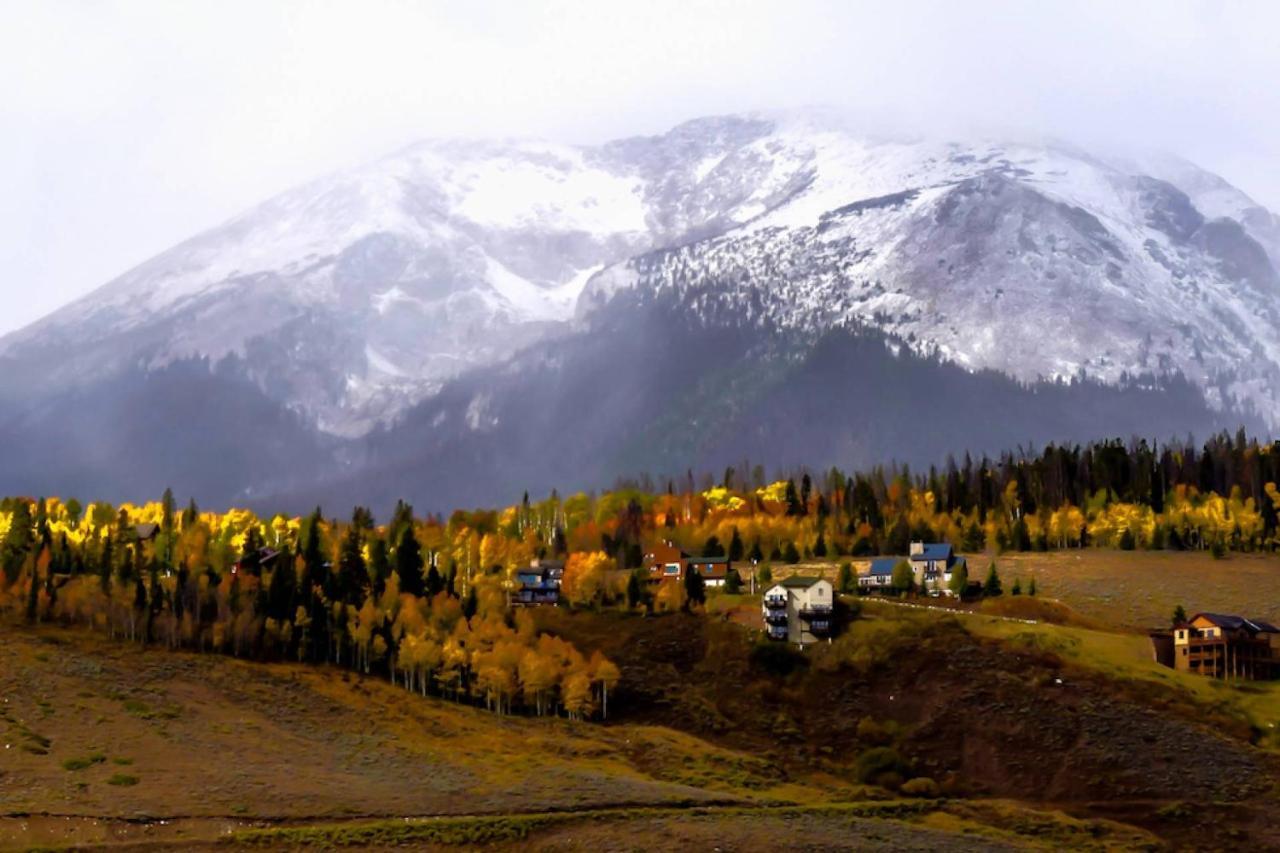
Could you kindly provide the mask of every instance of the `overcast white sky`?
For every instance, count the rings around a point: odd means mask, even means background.
[[[22,326],[169,246],[295,183],[381,155],[421,136],[536,136],[585,142],[662,129],[696,115],[823,104],[846,108],[873,130],[960,131],[1008,128],[1061,135],[1087,144],[1114,143],[1168,149],[1214,169],[1273,209],[1280,210],[1280,2],[1254,2],[975,2],[803,2],[455,2],[96,2],[0,0],[0,333]]]

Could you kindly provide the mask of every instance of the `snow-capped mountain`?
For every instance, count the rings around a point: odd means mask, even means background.
[[[777,201],[772,162],[742,156],[742,143],[767,133],[767,125],[753,120],[728,120],[688,126],[662,138],[629,140],[594,148],[539,142],[427,142],[363,167],[329,177],[281,195],[218,228],[178,245],[51,316],[0,341],[0,356],[41,365],[42,385],[92,382],[124,367],[157,367],[189,357],[240,357],[265,390],[332,433],[356,435],[433,392],[442,381],[478,365],[498,362],[570,317],[586,278],[602,267],[660,245],[677,244],[744,221]],[[730,161],[737,165],[727,176],[708,178],[705,163]]]
[[[1247,402],[1273,423],[1280,417],[1280,274],[1280,220],[1219,178],[1173,157],[1152,157],[1107,161],[1064,144],[869,142],[824,127],[783,127],[757,144],[805,168],[812,178],[783,203],[716,237],[631,258],[592,277],[578,307],[584,318],[623,289],[674,290],[700,313],[813,332],[848,324],[869,324],[970,369],[993,369],[1025,381],[1088,376],[1113,383],[1126,374],[1184,375],[1202,387],[1213,406]]]
[[[486,464],[497,436],[536,455],[559,440],[568,454],[596,448],[598,477],[655,465],[692,466],[748,449],[765,455],[783,426],[764,422],[760,406],[783,393],[774,381],[791,370],[809,377],[909,368],[871,355],[870,345],[909,355],[921,389],[943,381],[927,364],[947,364],[949,386],[988,370],[1005,379],[974,379],[973,390],[1021,407],[1017,383],[1087,377],[1102,389],[1178,387],[1160,435],[1225,425],[1252,411],[1265,426],[1280,420],[1280,220],[1221,179],[1173,156],[1097,153],[1045,140],[938,140],[868,136],[829,114],[812,113],[696,119],[662,135],[584,146],[529,141],[420,143],[373,163],[299,187],[162,254],[49,317],[0,340],[0,435],[38,457],[57,434],[59,447],[92,444],[105,431],[130,437],[114,453],[146,453],[138,413],[115,412],[111,427],[67,433],[72,399],[122,400],[154,417],[156,395],[199,385],[199,404],[166,411],[158,426],[208,437],[252,427],[255,440],[283,448],[305,445],[351,479],[413,468],[426,479],[462,463]],[[900,430],[882,442],[823,441],[815,432],[798,449],[826,447],[810,464],[860,461],[827,456],[963,451],[965,435],[914,437]],[[1100,390],[1054,411],[1079,407],[1090,436],[1140,428],[1143,418]],[[255,470],[218,472],[216,500],[280,490],[281,471],[248,456]],[[686,403],[715,398],[720,443],[676,443],[668,437],[709,416]],[[1018,420],[1010,441],[1059,439],[1042,412]],[[112,454],[97,448],[69,469],[125,478]],[[192,436],[157,473],[179,482]],[[573,411],[531,418],[540,405]],[[820,364],[857,352],[859,364]],[[693,383],[668,392],[676,372]],[[728,352],[753,372],[741,377]]]

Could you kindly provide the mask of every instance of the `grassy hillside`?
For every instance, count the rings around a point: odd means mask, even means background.
[[[1257,745],[1275,710],[1270,688],[1218,686],[1160,669],[1142,654],[1139,636],[914,610],[868,602],[864,616],[833,644],[816,646],[794,660],[790,674],[779,675],[777,664],[755,653],[751,637],[730,621],[673,615],[646,619],[549,611],[541,614],[547,625],[585,648],[599,648],[620,664],[624,676],[616,691],[623,719],[658,717],[712,742],[839,778],[857,780],[864,755],[885,746],[899,753],[912,774],[929,776],[950,796],[1014,798],[1057,806],[1083,817],[1117,816],[1175,841],[1243,833],[1254,839],[1274,838],[1272,787],[1280,772],[1276,756]],[[1197,804],[1193,814],[1182,813],[1186,802]]]
[[[1042,589],[1070,604],[1008,596],[967,613],[924,611],[872,597],[855,601],[863,613],[838,640],[798,654],[781,645],[760,646],[751,627],[758,599],[713,595],[706,615],[555,609],[534,610],[539,627],[617,662],[623,677],[611,695],[609,724],[491,714],[332,667],[260,663],[111,642],[89,630],[0,624],[0,849],[77,844],[189,849],[193,846],[491,847],[498,849],[611,849],[643,837],[647,849],[753,848],[779,844],[837,849],[950,850],[1038,847],[1120,849],[1248,843],[1263,850],[1280,835],[1275,782],[1280,776],[1280,685],[1223,683],[1172,672],[1153,663],[1145,635],[1120,629],[1132,619],[1113,606],[1115,583],[1161,610],[1168,599],[1201,609],[1229,609],[1233,599],[1263,605],[1270,559],[1098,551],[999,558],[1007,583],[1034,570]],[[812,564],[797,570],[834,573],[835,564]]]
[[[225,657],[141,649],[82,631],[0,625],[0,804],[0,849],[26,849],[34,845],[181,850],[203,845],[289,847],[311,844],[373,848],[482,844],[502,848],[598,849],[644,837],[647,848],[675,850],[721,841],[744,850],[779,842],[836,849],[949,850],[1020,848],[1045,840],[1141,850],[1152,838],[1141,830],[1002,801],[973,802],[902,798],[857,782],[835,762],[789,759],[785,752],[750,747],[777,734],[766,729],[734,746],[731,737],[702,737],[669,714],[638,709],[621,722],[607,725],[495,715],[438,699],[419,698],[382,682],[323,667],[243,662]],[[583,614],[579,623],[609,628],[610,619]],[[699,621],[674,617],[664,627],[690,629]],[[629,625],[655,625],[635,617]]]

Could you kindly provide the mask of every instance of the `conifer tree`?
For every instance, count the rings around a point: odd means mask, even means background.
[[[276,559],[268,587],[267,613],[270,617],[280,621],[287,620],[293,616],[296,591],[296,577],[291,554],[287,545],[284,545]]]
[[[891,588],[900,595],[906,595],[914,588],[914,575],[910,563],[903,558],[895,564],[891,576]]]
[[[390,565],[387,553],[386,541],[380,536],[375,535],[369,547],[370,556],[368,568],[373,590],[375,596],[381,596],[390,572]]]
[[[966,595],[969,581],[966,563],[962,563],[953,569],[949,585],[950,591],[959,598]]]
[[[30,586],[28,596],[26,611],[26,617],[29,622],[35,622],[37,617],[40,583],[39,573],[36,561],[29,558],[27,561],[30,566]]]
[[[728,594],[735,595],[740,593],[742,588],[742,580],[740,575],[736,569],[730,569],[726,575],[724,586],[724,591]]]
[[[731,562],[739,562],[743,559],[745,547],[736,525],[733,529],[731,540],[728,551],[728,557]]]
[[[199,520],[199,511],[195,501],[191,498],[187,507],[184,511],[182,518],[182,527],[184,530],[194,525]]]
[[[793,479],[788,479],[785,489],[786,515],[792,517],[803,515],[802,507],[797,492],[795,484]]]
[[[441,592],[445,588],[445,583],[436,566],[432,564],[427,567],[427,569],[424,586],[425,594],[429,597],[433,597]]]
[[[362,526],[354,518],[343,540],[339,555],[338,569],[335,574],[334,589],[331,598],[336,601],[342,601],[349,604],[359,604],[363,599],[364,588],[369,576],[363,554],[363,541]]]
[[[837,580],[837,590],[841,593],[848,593],[853,590],[855,583],[854,575],[851,564],[848,561],[841,564]]]
[[[694,604],[701,604],[705,602],[705,582],[700,572],[691,565],[686,567],[683,581],[686,595],[685,600],[685,606],[686,610]]]
[[[643,591],[640,580],[636,571],[632,571],[629,575],[626,590],[626,597],[629,609],[635,609],[640,603],[643,598]]]
[[[393,561],[401,592],[422,597],[424,591],[422,570],[423,564],[420,547],[412,527],[406,527],[396,548]]]
[[[1187,622],[1187,614],[1182,604],[1178,604],[1175,608],[1171,619],[1171,623],[1174,628]]]
[[[105,594],[110,593],[113,570],[113,547],[111,535],[109,531],[104,539],[99,559],[99,574],[101,591]]]
[[[34,543],[33,523],[30,506],[25,499],[18,499],[14,505],[9,528],[0,542],[0,567],[3,571],[7,583],[11,585],[16,581],[22,569],[25,560]]]
[[[1020,515],[1015,522],[1012,529],[1012,545],[1016,550],[1025,552],[1031,550],[1032,544],[1027,523],[1024,517]]]
[[[988,572],[983,587],[983,595],[987,597],[996,597],[1002,595],[1002,588],[996,564],[993,560],[989,566]]]

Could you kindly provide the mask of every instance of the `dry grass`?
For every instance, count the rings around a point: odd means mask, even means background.
[[[966,629],[979,636],[997,638],[1015,647],[1053,653],[1068,662],[1126,683],[1149,683],[1184,694],[1207,708],[1246,720],[1264,734],[1266,745],[1280,747],[1280,682],[1227,682],[1176,671],[1155,663],[1150,643],[1145,635],[1104,631],[1074,626],[1044,624],[1028,625],[974,614],[963,619]]]
[[[1258,554],[1230,554],[1224,559],[1214,559],[1208,552],[1130,551],[1091,548],[1040,553],[968,554],[970,580],[981,582],[992,559],[997,563],[1006,594],[1018,578],[1025,589],[1034,576],[1040,595],[1062,601],[1085,618],[1104,627],[1136,631],[1167,625],[1174,608],[1181,603],[1189,613],[1205,611],[1238,613],[1280,621],[1280,555]],[[840,563],[849,560],[858,574],[869,568],[869,559],[838,558],[789,566],[776,564],[771,568],[776,581],[792,575],[821,576],[835,582]]]
[[[770,802],[782,796],[818,802],[845,792],[806,782],[787,773],[752,754],[714,746],[696,737],[659,726],[598,724],[493,715],[478,709],[414,695],[376,678],[362,679],[347,672],[285,664],[256,664],[222,657],[142,649],[79,631],[0,626],[0,797],[4,814],[56,814],[83,818],[87,832],[101,819],[153,818],[277,820],[530,811],[729,802]],[[0,815],[0,848],[46,840],[17,834],[27,830]]]
[[[1085,617],[1110,627],[1136,631],[1168,625],[1173,609],[1181,603],[1189,613],[1204,611],[1238,613],[1261,618],[1280,618],[1280,556],[1237,553],[1218,561],[1206,552],[1118,551],[1103,548],[1042,553],[1008,554],[995,557],[1006,591],[1018,577],[1024,588],[1034,576],[1041,595],[1062,601]],[[971,577],[984,577],[990,557],[972,557]]]

